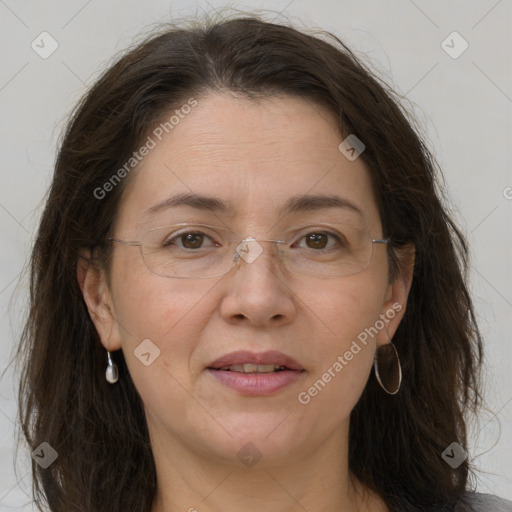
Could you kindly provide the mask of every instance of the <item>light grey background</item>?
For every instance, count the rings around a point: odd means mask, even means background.
[[[230,4],[240,10],[266,8],[308,25],[333,31],[361,54],[404,95],[417,116],[444,171],[453,211],[469,238],[472,249],[472,288],[477,312],[486,342],[486,401],[491,412],[482,413],[479,423],[472,428],[471,444],[466,447],[473,462],[481,469],[477,490],[512,499],[512,336],[512,295],[511,52],[511,0],[452,1],[402,0],[375,1],[365,0],[289,0],[268,2],[255,1]],[[0,217],[1,235],[0,282],[1,322],[0,371],[6,367],[19,332],[26,299],[26,282],[17,283],[32,244],[44,194],[50,180],[58,139],[68,112],[118,51],[126,47],[152,23],[210,10],[226,4],[215,1],[191,1],[82,0],[30,1],[0,0],[0,33],[2,47],[0,73],[0,140],[1,156]],[[13,470],[14,442],[13,434],[16,411],[14,377],[11,366],[0,379],[0,510],[30,511],[29,453],[22,447],[17,477]],[[45,30],[58,42],[58,50],[44,60],[31,47],[31,43]],[[454,60],[440,44],[455,30],[470,44],[467,50]],[[452,53],[461,50],[463,41],[452,35],[447,41]]]

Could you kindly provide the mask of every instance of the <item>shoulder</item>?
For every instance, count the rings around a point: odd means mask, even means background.
[[[493,495],[470,492],[464,495],[460,500],[454,510],[454,512],[512,512],[512,502]]]

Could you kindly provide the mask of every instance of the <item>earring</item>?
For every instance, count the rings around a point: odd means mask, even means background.
[[[111,356],[109,351],[107,349],[107,366],[105,374],[106,376],[106,380],[111,384],[115,384],[118,380],[118,376],[119,376],[117,364],[112,361]]]
[[[374,369],[377,380],[383,390],[387,393],[391,395],[397,394],[400,388],[402,380],[402,375],[401,366],[397,350],[393,343],[391,342],[380,347],[376,351],[374,361]]]

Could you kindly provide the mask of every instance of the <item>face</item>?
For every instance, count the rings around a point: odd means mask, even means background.
[[[227,274],[205,279],[180,279],[165,277],[149,271],[138,247],[114,243],[109,285],[103,275],[94,295],[86,291],[86,300],[105,348],[122,350],[131,375],[144,404],[152,441],[171,453],[186,450],[220,461],[235,461],[239,450],[249,442],[268,460],[286,458],[290,462],[316,450],[327,438],[342,444],[347,437],[350,413],[366,385],[377,344],[389,343],[404,312],[408,285],[400,278],[390,283],[385,245],[374,244],[372,262],[358,274],[325,278],[288,271],[276,257],[273,243],[260,242],[261,254],[251,262],[242,258]],[[334,117],[321,107],[305,100],[284,96],[257,102],[228,95],[213,94],[197,99],[197,105],[140,163],[124,191],[113,235],[114,239],[137,241],[150,229],[179,223],[204,224],[227,228],[238,236],[266,240],[286,240],[284,246],[314,251],[327,240],[322,236],[311,244],[305,235],[327,230],[337,234],[342,224],[376,239],[384,238],[368,169],[360,157],[351,162],[338,148],[342,140]],[[247,362],[272,362],[259,358],[265,351],[280,352],[298,367],[261,376],[209,369],[213,362],[237,351],[248,351]],[[198,208],[190,204],[166,205],[166,200],[180,194],[214,197],[226,208]],[[309,208],[284,209],[290,199],[306,195],[338,196],[345,205],[309,203]],[[213,252],[224,244],[223,231],[214,229],[201,241]],[[227,358],[224,363],[243,363]],[[274,352],[269,359],[280,361]]]

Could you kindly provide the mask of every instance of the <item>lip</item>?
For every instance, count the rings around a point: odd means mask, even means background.
[[[284,366],[288,369],[300,372],[304,370],[300,364],[294,359],[287,355],[277,351],[269,351],[258,353],[247,351],[237,351],[225,355],[219,358],[207,365],[207,368],[215,370],[226,366],[239,365],[244,363],[261,365],[276,364],[274,365]]]
[[[266,396],[274,394],[297,381],[305,371],[299,363],[291,357],[276,351],[269,351],[261,353],[257,353],[246,351],[238,351],[226,355],[212,362],[205,370],[222,384],[233,389],[246,396]],[[286,367],[286,369],[278,372],[272,373],[248,374],[237,372],[219,370],[218,368],[244,363],[253,364],[273,364]]]
[[[274,394],[297,381],[303,375],[304,371],[290,370],[284,370],[276,373],[258,374],[247,374],[236,372],[209,369],[205,370],[222,384],[233,389],[246,396],[265,396]]]

